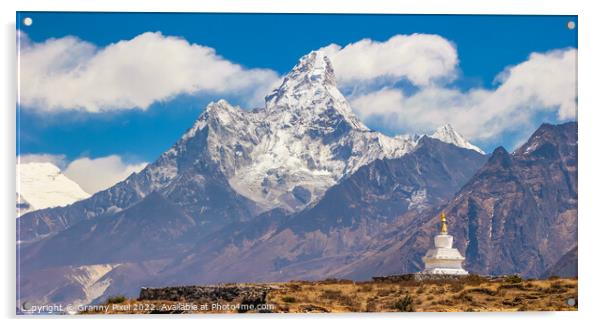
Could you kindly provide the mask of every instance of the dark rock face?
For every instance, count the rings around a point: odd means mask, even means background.
[[[561,257],[561,259],[548,270],[544,275],[546,277],[550,277],[554,276],[561,277],[578,277],[578,248],[576,247]]]
[[[466,266],[471,272],[483,274],[509,274],[518,273],[530,277],[543,276],[546,270],[558,261],[562,255],[577,245],[577,123],[568,123],[556,126],[543,124],[526,143],[511,155],[502,148],[496,149],[487,163],[462,189],[444,209],[451,221],[451,233],[456,237],[456,246],[466,254]]]
[[[295,186],[292,192],[295,198],[302,203],[306,204],[310,202],[311,200],[311,192],[305,188],[301,186]]]
[[[577,245],[577,123],[568,123],[560,125],[542,125],[524,145],[512,154],[501,148],[496,149],[487,162],[446,205],[411,217],[412,225],[406,224],[404,229],[395,230],[371,252],[367,252],[340,270],[343,278],[367,279],[376,274],[381,275],[418,272],[424,267],[421,258],[430,247],[439,227],[439,212],[443,211],[447,214],[449,231],[454,237],[454,244],[466,258],[465,267],[471,273],[489,275],[520,274],[526,277],[540,277],[566,253]]]
[[[519,273],[525,276],[542,276],[546,269],[558,261],[563,254],[577,245],[577,123],[569,123],[556,126],[543,124],[526,143],[511,155],[500,154],[501,160],[497,161],[493,159],[463,189],[447,208],[450,215],[456,219],[457,223],[465,226],[456,234],[458,244],[466,249],[467,267],[478,273],[502,274]]]

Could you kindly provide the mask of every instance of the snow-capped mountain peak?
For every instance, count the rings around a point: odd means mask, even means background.
[[[302,57],[289,73],[285,76],[281,85],[265,98],[268,104],[272,100],[283,96],[284,94],[289,93],[289,95],[315,89],[322,89],[327,86],[336,87],[336,79],[332,65],[328,57],[321,51],[313,51]]]
[[[231,105],[224,100],[210,103],[194,125],[164,157],[174,158],[165,161],[169,168],[150,167],[165,176],[174,176],[183,166],[181,162],[195,162],[199,159],[178,158],[189,153],[199,153],[199,142],[206,142],[203,152],[209,156],[205,158],[217,165],[235,191],[258,204],[262,211],[278,207],[296,211],[318,200],[328,188],[337,183],[342,177],[352,173],[362,166],[376,159],[398,157],[413,149],[416,143],[409,139],[393,138],[368,129],[353,113],[349,104],[337,88],[335,74],[331,62],[322,52],[314,51],[301,58],[296,66],[285,76],[281,85],[267,96],[265,107],[250,112]]]
[[[440,141],[458,146],[464,148],[472,150],[482,154],[486,154],[483,150],[476,146],[472,144],[467,140],[459,133],[449,124],[445,124],[437,129],[433,134],[429,135],[429,137],[440,140]]]
[[[90,195],[81,189],[79,185],[61,173],[60,169],[55,164],[44,162],[18,163],[17,170],[17,212],[19,216],[29,211],[58,206],[64,206],[89,197]]]
[[[329,58],[322,51],[313,51],[300,59],[298,64],[285,76],[281,85],[266,97],[266,103],[265,112],[272,121],[279,120],[280,126],[302,125],[315,125],[329,129],[342,124],[352,129],[369,130],[353,113],[349,104],[337,88],[335,74]]]
[[[333,67],[329,58],[321,51],[313,51],[299,59],[298,63],[287,76],[289,81],[299,81],[301,77],[309,82],[316,82],[320,84],[327,85],[336,86],[336,81]]]

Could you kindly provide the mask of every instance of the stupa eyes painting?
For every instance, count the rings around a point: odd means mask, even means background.
[[[19,95],[17,106],[17,314],[372,312],[415,311],[544,311],[577,310],[577,27],[577,16],[345,15],[99,13],[18,12],[17,21]]]

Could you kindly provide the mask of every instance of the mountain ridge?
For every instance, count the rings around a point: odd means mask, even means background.
[[[407,138],[393,138],[367,129],[353,114],[350,106],[336,87],[331,63],[322,53],[312,52],[302,58],[274,92],[266,97],[266,105],[263,109],[245,111],[222,100],[209,104],[190,129],[169,149],[140,172],[131,175],[125,180],[67,208],[57,208],[39,211],[25,215],[19,226],[18,239],[25,242],[48,237],[79,222],[128,208],[154,191],[165,192],[179,188],[176,184],[184,182],[192,189],[204,189],[202,178],[218,181],[222,193],[237,193],[228,196],[246,217],[276,208],[282,208],[290,212],[296,212],[317,202],[327,189],[362,166],[376,159],[398,157],[413,150],[417,141]],[[190,215],[202,220],[203,207],[189,198],[189,202],[175,201],[191,208]],[[196,171],[197,181],[182,181],[177,177]],[[221,212],[218,216],[231,221],[227,212]]]
[[[439,212],[446,212],[449,233],[454,236],[454,244],[466,258],[464,266],[471,273],[490,275],[519,274],[528,278],[546,277],[546,271],[553,270],[552,265],[567,266],[569,272],[576,264],[576,255],[567,254],[564,260],[560,258],[577,244],[577,199],[576,188],[577,148],[576,135],[577,123],[570,122],[558,125],[542,124],[521,148],[527,149],[540,139],[540,151],[525,156],[523,152],[512,155],[502,147],[496,148],[487,161],[455,195],[446,205],[436,208],[419,217],[415,228],[409,232],[397,231],[390,241],[380,243],[375,251],[365,253],[362,258],[341,267],[339,277],[357,280],[368,279],[375,274],[382,275],[417,272],[422,269],[421,257],[432,245],[432,238],[438,232]]]

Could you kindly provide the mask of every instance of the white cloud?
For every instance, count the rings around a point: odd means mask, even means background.
[[[148,163],[144,163],[128,164],[124,162],[120,156],[114,155],[92,159],[86,157],[77,159],[68,164],[63,173],[78,184],[85,191],[91,194],[106,189],[123,180],[133,173],[141,171]]]
[[[66,156],[61,154],[50,154],[42,153],[40,154],[27,154],[19,156],[17,162],[25,164],[25,163],[40,162],[48,162],[53,164],[58,167],[64,167],[66,162]]]
[[[432,84],[440,80],[452,80],[455,76],[458,60],[456,48],[450,41],[438,35],[422,34],[414,34],[410,35],[397,35],[384,42],[378,42],[367,38],[342,47],[334,43],[322,49],[332,61],[337,78],[337,82],[343,86],[353,84],[365,82],[381,78],[397,81],[405,78],[415,85],[423,86]]]
[[[577,49],[566,49],[542,53],[533,53],[526,61],[508,68],[496,78],[497,86],[493,90],[478,88],[463,92],[457,89],[434,85],[422,87],[415,94],[405,95],[401,89],[386,88],[366,94],[360,95],[352,99],[352,106],[362,119],[379,118],[390,128],[406,132],[423,132],[431,130],[446,123],[450,123],[464,135],[474,140],[487,140],[508,131],[520,132],[532,128],[538,114],[553,114],[561,121],[575,119],[577,107],[576,74]]]
[[[192,44],[181,38],[148,32],[131,39],[118,42],[99,48],[92,44],[70,36],[57,39],[49,39],[41,43],[31,43],[23,33],[19,33],[21,40],[19,75],[20,102],[25,106],[46,111],[66,109],[79,109],[95,112],[117,109],[146,108],[154,102],[168,99],[182,93],[197,93],[202,92],[219,95],[233,94],[247,96],[250,105],[258,103],[279,78],[277,73],[268,69],[246,69],[217,55],[214,49],[202,45]]]

